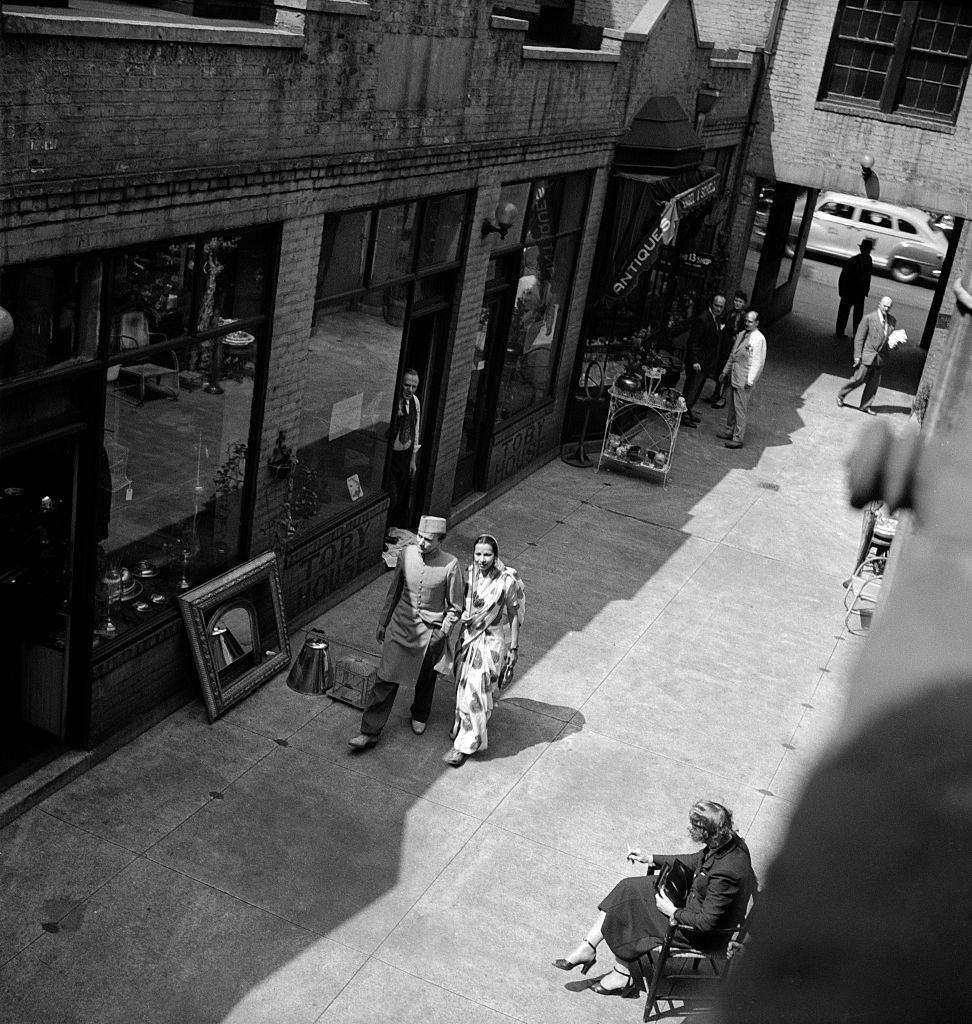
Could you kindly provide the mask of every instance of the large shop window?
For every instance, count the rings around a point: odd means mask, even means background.
[[[106,261],[108,282],[108,378],[97,517],[98,571],[96,644],[108,643],[173,606],[179,592],[204,581],[231,565],[240,555],[256,369],[266,345],[272,263],[277,236],[269,229],[150,244],[110,255]]]
[[[467,220],[468,194],[459,193],[369,210],[352,211],[328,217],[325,223],[297,456],[301,478],[295,488],[303,494],[301,527],[341,516],[357,503],[380,494],[384,485],[391,415],[404,351],[421,364],[432,356],[418,342],[408,349],[412,314],[451,303],[454,273]],[[430,366],[415,365],[421,377],[420,400],[431,394]],[[428,436],[432,410],[423,399],[422,439]]]
[[[901,0],[841,0],[818,98],[847,102],[876,109],[954,123],[966,84],[972,50],[972,9],[963,4]]]
[[[527,186],[513,186],[504,191],[504,197],[522,196],[527,200],[520,247],[521,257],[510,328],[502,358],[501,377],[494,421],[500,423],[516,416],[548,398],[552,390],[568,308],[590,179],[587,172],[562,177],[537,179]]]

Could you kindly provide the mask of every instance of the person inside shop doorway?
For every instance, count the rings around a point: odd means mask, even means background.
[[[388,526],[406,528],[410,527],[410,514],[412,485],[417,469],[417,458],[420,447],[421,405],[416,393],[421,379],[415,369],[407,369],[403,376],[392,425],[393,437],[389,481],[390,500]]]
[[[846,260],[842,268],[838,281],[839,302],[835,330],[835,338],[842,338],[846,336],[845,331],[849,314],[853,311],[853,328],[855,335],[863,318],[865,300],[869,293],[873,267],[871,255],[872,245],[871,239],[865,238],[859,244],[860,253]]]

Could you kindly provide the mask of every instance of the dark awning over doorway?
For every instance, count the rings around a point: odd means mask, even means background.
[[[671,175],[698,167],[702,159],[704,145],[675,96],[660,96],[649,99],[637,114],[627,134],[616,146],[614,165],[616,171],[640,174],[654,174]]]

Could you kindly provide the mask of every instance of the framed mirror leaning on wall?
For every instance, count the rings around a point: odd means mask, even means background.
[[[269,551],[180,596],[179,603],[200,681],[208,717],[211,722],[290,664],[291,649],[286,625],[276,555]]]

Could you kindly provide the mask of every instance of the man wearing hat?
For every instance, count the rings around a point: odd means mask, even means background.
[[[865,300],[869,292],[873,267],[871,252],[873,244],[871,239],[865,238],[859,244],[860,253],[850,258],[843,265],[838,281],[838,288],[840,299],[837,316],[835,332],[835,337],[845,337],[845,329],[849,313],[853,310],[853,329],[856,334],[863,316]]]
[[[348,741],[354,750],[362,750],[375,746],[388,719],[400,684],[414,685],[415,693],[410,711],[412,731],[418,735],[424,733],[431,709],[437,672],[448,673],[451,669],[453,653],[451,634],[461,615],[464,596],[462,572],[457,558],[441,549],[447,526],[444,517],[422,516],[419,524],[417,542],[402,548],[380,617],[376,637],[382,645],[382,654],[375,681],[362,717],[360,733]]]

